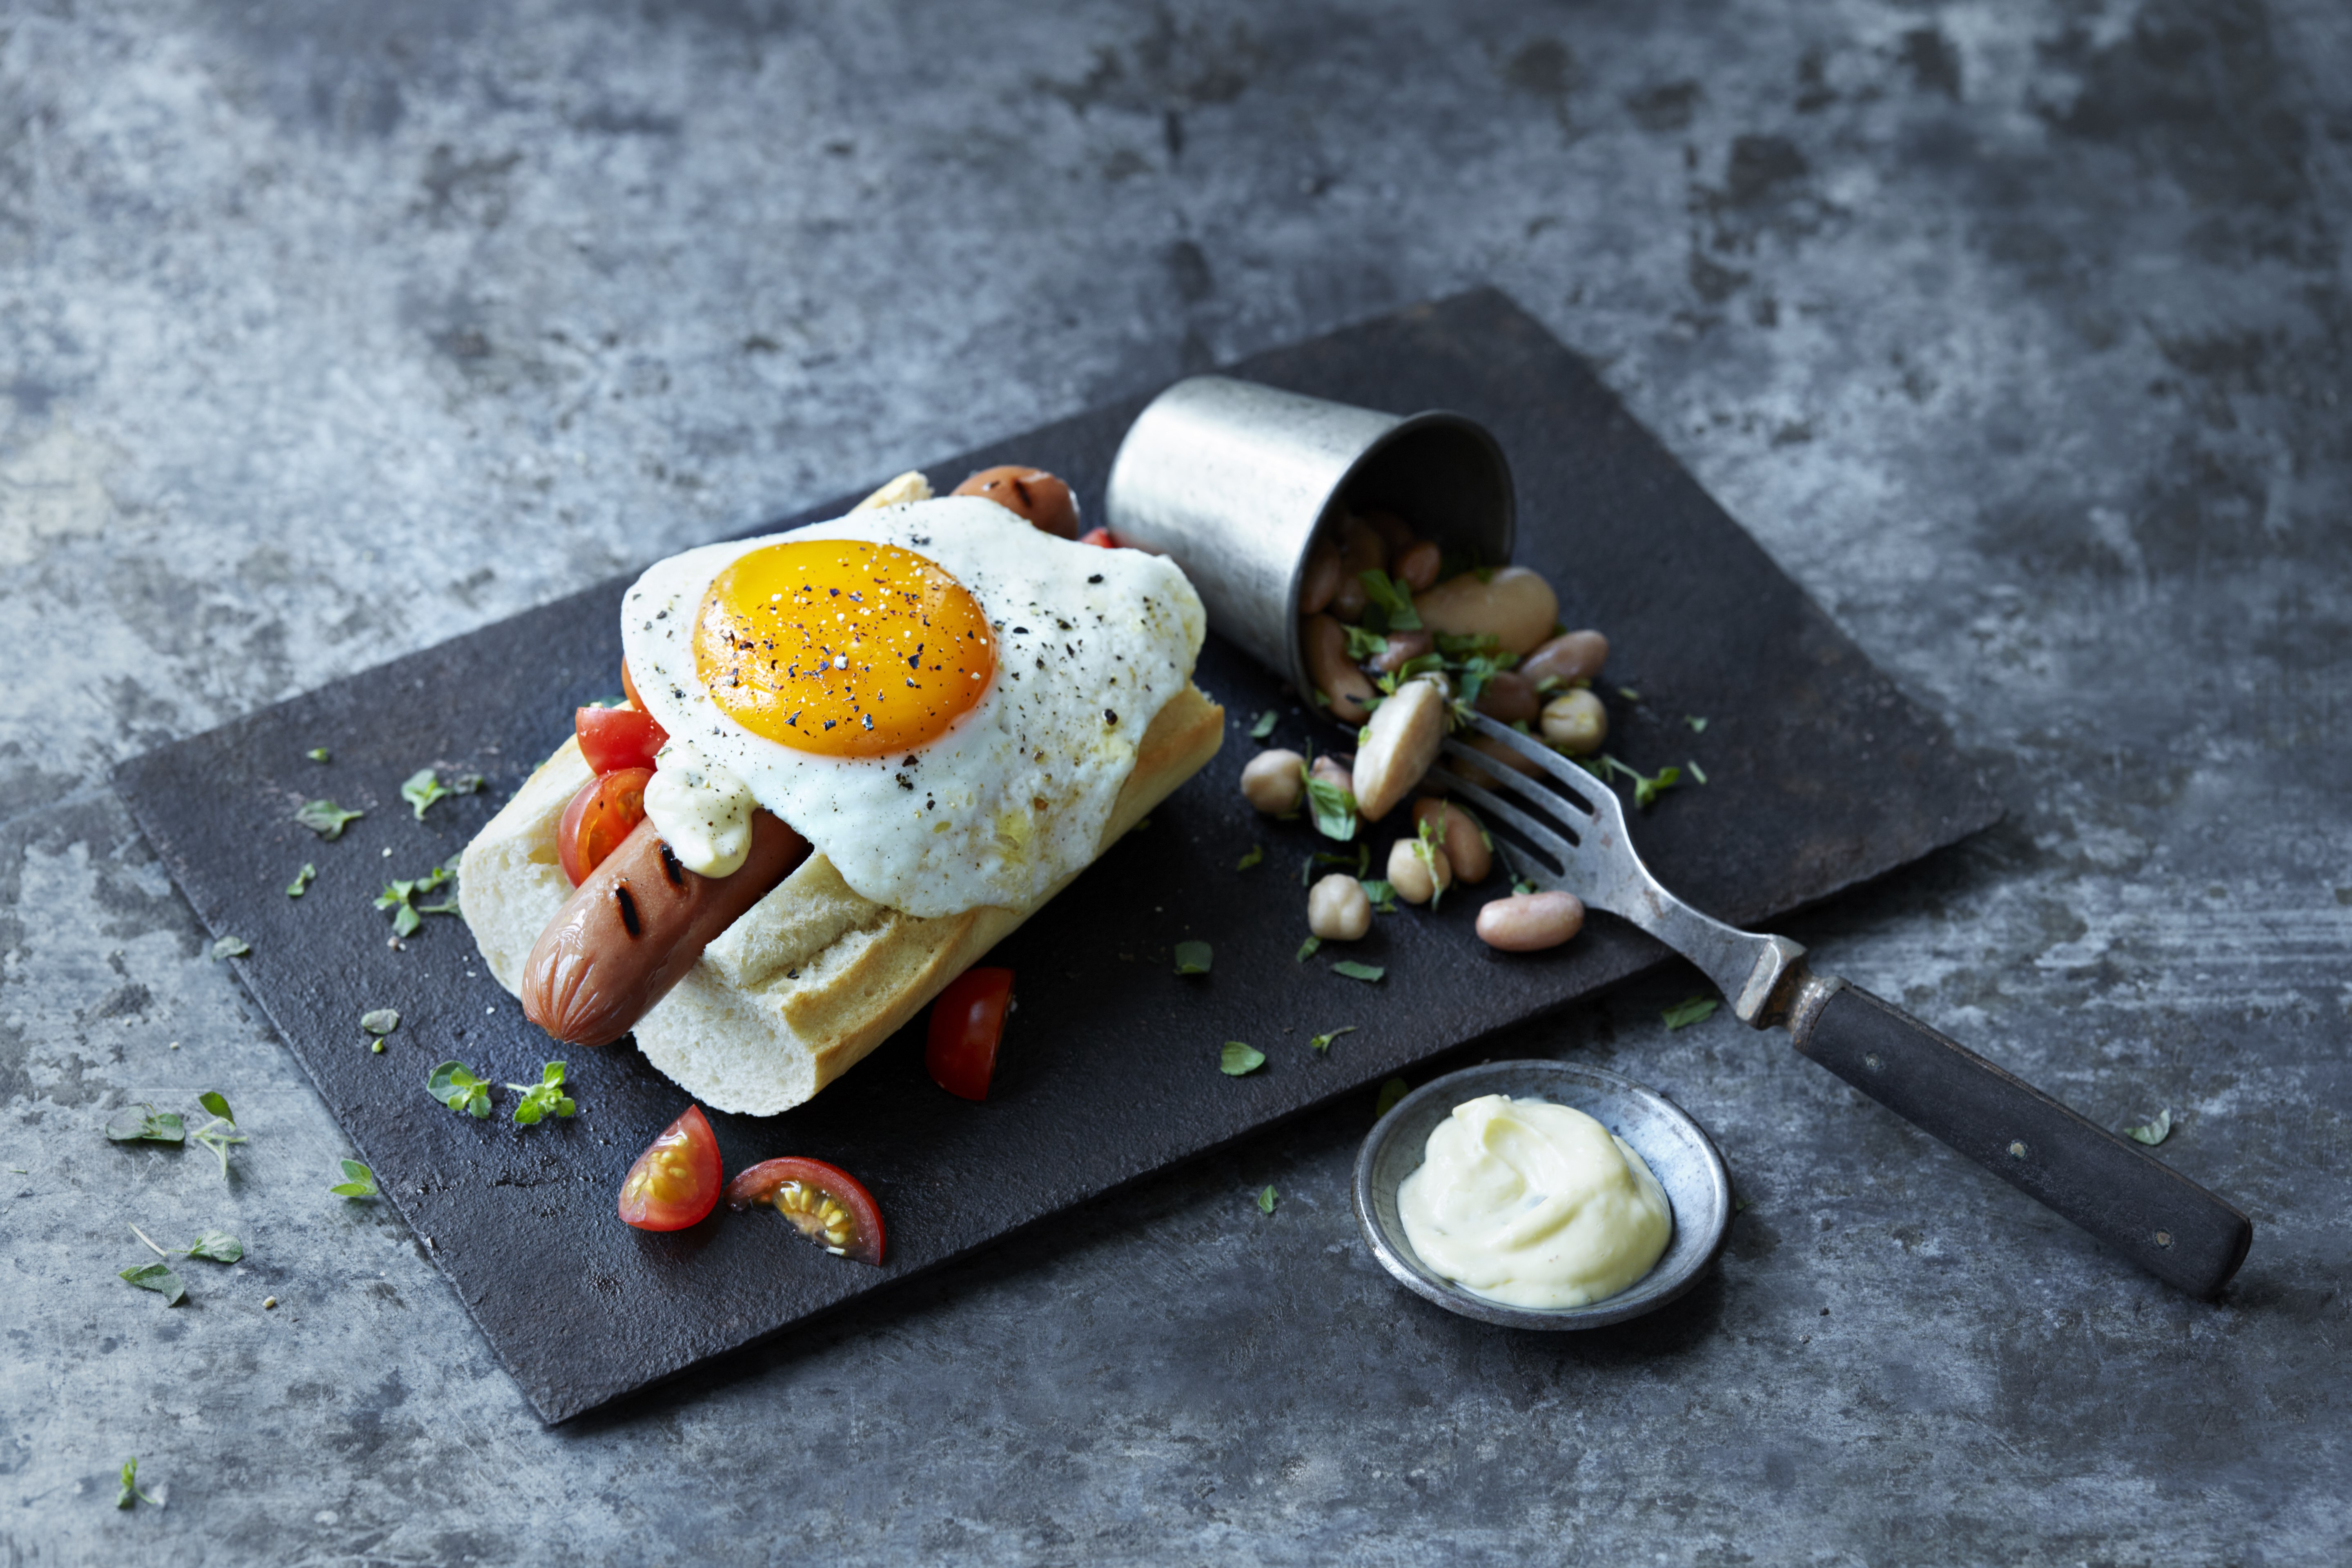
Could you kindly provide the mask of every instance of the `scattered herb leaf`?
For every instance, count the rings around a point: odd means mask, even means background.
[[[1395,900],[1396,895],[1392,883],[1383,879],[1360,879],[1360,884],[1376,913],[1392,915],[1400,912]]]
[[[286,889],[287,897],[299,898],[302,896],[317,875],[315,864],[306,862],[298,872]]]
[[[1201,974],[1212,972],[1213,950],[1209,942],[1198,941],[1187,941],[1176,943],[1173,951],[1175,973],[1180,975]]]
[[[1276,1188],[1269,1183],[1256,1196],[1255,1203],[1261,1213],[1270,1215],[1275,1212],[1278,1196]]]
[[[360,1021],[361,1029],[373,1036],[386,1036],[396,1030],[401,1021],[401,1016],[396,1009],[378,1008],[364,1013]]]
[[[1711,1016],[1717,1009],[1720,1004],[1717,998],[1695,994],[1663,1011],[1661,1016],[1669,1030],[1678,1030]]]
[[[1428,873],[1433,889],[1430,903],[1433,913],[1440,905],[1444,889],[1441,884],[1435,858],[1439,846],[1435,832],[1435,821],[1424,817],[1419,824],[1417,834],[1411,847],[1412,855],[1422,862]]]
[[[331,1194],[348,1198],[373,1198],[379,1195],[379,1186],[370,1168],[362,1163],[349,1159],[339,1160],[340,1170],[346,1179],[328,1189]]]
[[[225,1181],[228,1175],[228,1154],[230,1145],[247,1142],[249,1138],[234,1132],[235,1120],[226,1100],[216,1091],[207,1091],[199,1097],[200,1103],[214,1118],[190,1136],[193,1142],[215,1154]]]
[[[405,939],[422,926],[422,915],[431,913],[458,914],[456,904],[447,900],[430,904],[415,903],[416,895],[431,892],[447,884],[452,879],[451,869],[446,865],[433,869],[421,878],[391,880],[373,901],[375,909],[393,910],[394,934]]]
[[[427,1081],[428,1092],[451,1109],[467,1112],[478,1119],[487,1118],[490,1112],[489,1084],[463,1064],[453,1059],[439,1064],[432,1069]]]
[[[1705,732],[1709,721],[1705,717],[1685,715],[1685,723],[1695,732]]]
[[[2172,1120],[2168,1108],[2159,1111],[2157,1116],[2142,1125],[2126,1129],[2127,1136],[2143,1144],[2152,1146],[2163,1143],[2172,1129]]]
[[[166,1306],[176,1305],[185,1298],[185,1285],[167,1265],[159,1262],[121,1270],[118,1277],[140,1289],[163,1294]]]
[[[467,795],[478,793],[485,785],[487,781],[483,775],[478,773],[469,773],[457,775],[452,780],[449,789],[451,795]]]
[[[164,1503],[136,1487],[136,1476],[138,1458],[134,1456],[125,1461],[120,1474],[120,1489],[115,1505],[119,1509],[131,1509],[134,1500],[147,1501],[151,1506],[163,1507]]]
[[[1222,1047],[1220,1070],[1229,1076],[1244,1076],[1261,1067],[1266,1058],[1264,1053],[1244,1042],[1229,1041]]]
[[[1349,658],[1359,663],[1374,658],[1387,650],[1388,638],[1384,633],[1375,632],[1359,625],[1346,625],[1342,626],[1346,635]]]
[[[1752,1200],[1743,1196],[1735,1196],[1734,1215],[1745,1212],[1755,1205]]]
[[[451,794],[438,780],[434,770],[430,767],[419,770],[403,783],[400,791],[403,799],[411,805],[415,819],[422,821],[429,805]]]
[[[1357,803],[1351,791],[1325,780],[1317,778],[1302,764],[1305,792],[1316,830],[1328,838],[1346,842],[1354,839],[1358,825]]]
[[[1523,877],[1515,874],[1512,882],[1513,892],[1517,895],[1529,895],[1540,890],[1535,884],[1528,880]]]
[[[1239,858],[1236,868],[1237,871],[1245,871],[1262,863],[1265,856],[1262,846],[1253,845],[1245,853]]]
[[[198,1097],[200,1104],[210,1113],[233,1126],[236,1121],[228,1103],[217,1091],[206,1091]]]
[[[1335,962],[1330,967],[1333,972],[1346,977],[1368,983],[1378,983],[1385,974],[1385,966],[1369,965],[1349,959]]]
[[[1381,1085],[1376,1102],[1375,1120],[1385,1117],[1398,1103],[1411,1092],[1409,1085],[1402,1079],[1391,1078]]]
[[[226,1264],[236,1263],[243,1256],[243,1247],[238,1238],[225,1232],[209,1229],[200,1235],[190,1247],[183,1250],[183,1255]]]
[[[344,810],[330,799],[309,801],[296,812],[294,821],[311,829],[329,842],[339,838],[349,823],[365,816],[364,811]]]
[[[158,1112],[152,1105],[142,1102],[139,1105],[126,1107],[112,1117],[106,1125],[105,1134],[112,1142],[148,1141],[174,1143],[184,1142],[185,1133],[183,1120],[179,1113]]]
[[[311,762],[323,764],[331,762],[331,755],[328,747],[320,746],[309,750],[305,754]]]
[[[1358,1026],[1345,1026],[1326,1033],[1312,1037],[1308,1042],[1311,1049],[1319,1052],[1327,1052],[1335,1040],[1341,1035],[1358,1030]]]
[[[1304,941],[1295,955],[1295,963],[1302,963],[1318,951],[1321,944],[1321,938],[1311,935]]]
[[[252,949],[249,943],[240,937],[231,934],[224,936],[212,944],[209,950],[210,960],[216,962],[224,958],[250,955]]]
[[[513,1111],[513,1121],[522,1125],[536,1125],[548,1115],[568,1119],[576,1113],[576,1101],[562,1093],[567,1064],[562,1060],[543,1064],[541,1081],[536,1085],[507,1084],[508,1088],[522,1097]]]
[[[1629,702],[1638,702],[1642,700],[1640,693],[1632,688],[1620,687],[1618,690],[1620,696]]]
[[[1399,631],[1422,630],[1423,623],[1416,611],[1407,586],[1402,582],[1392,579],[1383,571],[1370,569],[1358,573],[1359,580],[1363,584],[1370,606],[1377,606],[1381,613],[1380,617],[1367,616],[1367,620],[1384,618],[1385,629]]]
[[[1263,741],[1270,736],[1276,724],[1276,712],[1271,709],[1261,713],[1251,727],[1250,733],[1253,739]]]

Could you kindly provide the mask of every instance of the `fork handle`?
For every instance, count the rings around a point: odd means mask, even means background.
[[[2253,1230],[2249,1217],[2138,1146],[2107,1131],[1906,1013],[1859,988],[1841,984],[1796,1030],[1795,1047],[1863,1092],[2051,1208],[2159,1278],[2199,1297],[2213,1296],[2233,1277],[2247,1254]]]

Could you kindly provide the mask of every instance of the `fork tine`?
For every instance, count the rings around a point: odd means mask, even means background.
[[[1446,784],[1451,791],[1470,800],[1497,821],[1510,826],[1559,864],[1559,873],[1546,873],[1554,877],[1565,872],[1575,863],[1577,851],[1575,846],[1521,810],[1448,769],[1433,767],[1428,776]]]

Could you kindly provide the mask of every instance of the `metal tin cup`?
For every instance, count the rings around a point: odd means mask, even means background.
[[[1386,509],[1446,552],[1494,565],[1509,561],[1515,538],[1516,500],[1507,463],[1498,444],[1484,427],[1459,413],[1431,411],[1401,417],[1216,375],[1177,382],[1150,404],[1129,428],[1114,460],[1105,501],[1108,525],[1122,542],[1167,554],[1183,570],[1201,595],[1212,627],[1289,679],[1302,695],[1313,689],[1303,658],[1297,611],[1308,551],[1349,512]]]

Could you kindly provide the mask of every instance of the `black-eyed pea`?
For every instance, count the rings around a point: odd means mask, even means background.
[[[1260,752],[1245,764],[1241,776],[1241,790],[1253,807],[1263,815],[1279,816],[1299,810],[1304,792],[1304,759],[1297,752],[1276,749]]]
[[[1525,567],[1508,565],[1483,580],[1476,572],[1461,574],[1415,596],[1415,607],[1423,625],[1433,632],[1461,636],[1494,635],[1503,651],[1528,655],[1548,639],[1557,621],[1558,597],[1545,578]]]
[[[1442,552],[1435,542],[1417,541],[1392,557],[1391,574],[1417,595],[1435,585],[1442,566]]]
[[[1598,676],[1608,657],[1609,644],[1607,637],[1592,629],[1566,632],[1543,643],[1517,665],[1516,672],[1539,686],[1548,679],[1568,684],[1590,680]]]
[[[1423,824],[1431,824],[1431,834],[1444,846],[1456,880],[1474,885],[1484,880],[1492,868],[1493,853],[1478,823],[1463,808],[1441,799],[1425,799],[1416,802],[1412,812],[1417,832]]]
[[[1432,652],[1435,647],[1433,636],[1425,630],[1389,633],[1385,648],[1370,660],[1370,669],[1380,673],[1392,673],[1408,661]]]
[[[1434,843],[1423,847],[1418,839],[1400,839],[1392,845],[1386,864],[1386,874],[1398,897],[1412,904],[1424,904],[1452,885],[1454,872],[1444,847]]]
[[[1575,756],[1596,752],[1606,742],[1609,730],[1608,713],[1601,700],[1590,689],[1578,688],[1558,695],[1543,705],[1539,720],[1540,731],[1546,742]]]
[[[1298,614],[1303,617],[1321,613],[1328,607],[1340,584],[1341,566],[1339,552],[1336,545],[1327,542],[1316,544],[1309,551],[1302,575]]]
[[[1332,715],[1346,723],[1360,724],[1366,719],[1374,688],[1349,657],[1346,629],[1328,614],[1309,616],[1301,626],[1302,652],[1309,678],[1323,696]]]
[[[1575,895],[1560,890],[1512,895],[1490,901],[1481,908],[1475,921],[1476,934],[1487,944],[1501,951],[1519,952],[1539,951],[1559,945],[1577,934],[1584,921],[1584,906]]]
[[[1445,732],[1447,690],[1440,680],[1424,678],[1408,681],[1373,711],[1364,731],[1352,768],[1358,806],[1366,819],[1378,820],[1409,795],[1436,758]]]
[[[1534,723],[1541,711],[1542,700],[1538,695],[1534,684],[1516,670],[1501,670],[1487,679],[1475,705],[1478,711],[1507,724]]]
[[[1308,922],[1311,933],[1321,940],[1350,942],[1361,939],[1369,931],[1371,920],[1370,902],[1360,883],[1352,876],[1336,872],[1320,879],[1308,892]]]

